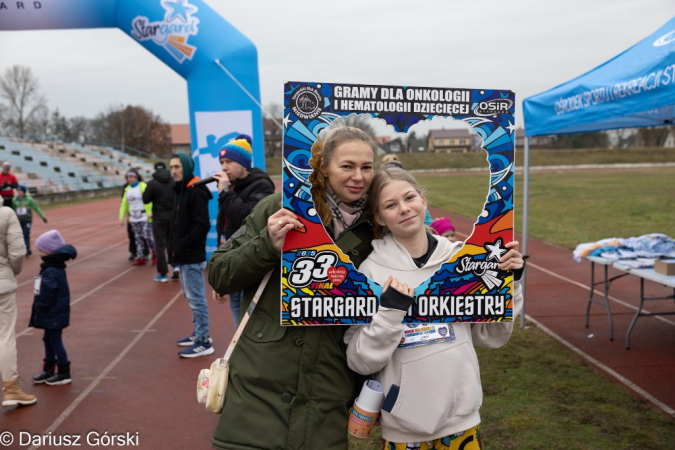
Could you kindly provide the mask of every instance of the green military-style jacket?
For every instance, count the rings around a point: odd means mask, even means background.
[[[265,273],[273,269],[273,273],[231,357],[230,379],[224,408],[212,441],[214,448],[233,450],[255,449],[278,450],[345,450],[348,446],[346,429],[349,411],[355,390],[354,375],[347,365],[343,336],[347,326],[316,326],[284,327],[280,326],[280,302],[281,254],[273,249],[267,233],[267,219],[280,208],[281,194],[272,194],[260,202],[229,241],[212,255],[209,262],[209,282],[216,292],[223,294],[244,290],[240,311],[246,311]],[[340,236],[336,243],[358,268],[372,250],[372,225],[364,215]]]

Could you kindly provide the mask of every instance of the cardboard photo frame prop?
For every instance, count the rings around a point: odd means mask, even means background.
[[[304,230],[291,230],[286,237],[282,253],[281,326],[369,324],[377,310],[382,287],[359,272],[327,233],[314,207],[309,184],[311,148],[321,132],[337,119],[353,114],[364,115],[384,121],[397,132],[405,133],[416,124],[439,116],[461,121],[472,128],[482,139],[490,169],[489,186],[484,207],[463,247],[433,275],[415,288],[415,301],[404,318],[405,323],[495,322],[513,321],[513,274],[498,268],[499,258],[506,252],[505,244],[513,240],[513,208],[514,192],[515,94],[506,90],[432,88],[311,82],[286,82],[284,91],[283,172],[283,207],[295,213],[304,226]]]

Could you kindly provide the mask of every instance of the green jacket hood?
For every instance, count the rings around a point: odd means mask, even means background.
[[[190,182],[194,176],[194,162],[190,155],[180,152],[172,155],[172,159],[176,157],[180,159],[183,170],[183,177],[182,184],[186,184]]]

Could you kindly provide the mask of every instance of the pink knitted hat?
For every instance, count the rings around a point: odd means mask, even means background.
[[[51,230],[44,233],[37,238],[35,245],[38,249],[48,254],[52,254],[62,247],[66,245],[66,243],[60,234],[57,230]]]
[[[445,233],[449,231],[455,231],[455,228],[449,218],[440,218],[433,221],[430,226],[433,229],[441,236]]]

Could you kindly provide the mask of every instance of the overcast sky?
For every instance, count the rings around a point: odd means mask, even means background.
[[[548,89],[590,70],[649,35],[675,15],[675,0],[568,0],[561,2],[534,0],[452,0],[411,2],[399,0],[285,1],[243,1],[205,0],[208,4],[255,43],[258,50],[262,99],[263,104],[283,102],[283,80],[294,80],[423,86],[509,89],[517,92],[517,125],[522,126],[521,102],[524,98]],[[30,66],[38,78],[50,109],[57,108],[67,117],[80,116],[92,117],[111,106],[130,104],[146,106],[170,123],[188,123],[187,85],[183,79],[119,29],[90,30],[16,31],[0,33],[0,72],[15,64]]]

